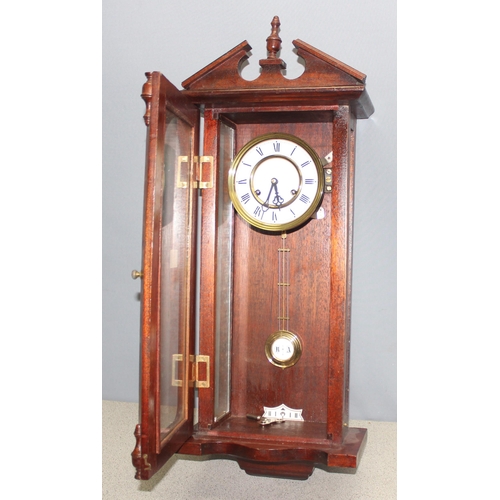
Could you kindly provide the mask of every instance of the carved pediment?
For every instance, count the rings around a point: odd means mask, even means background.
[[[241,69],[249,54],[251,47],[247,41],[242,42],[231,50],[183,82],[184,92],[196,102],[207,104],[236,102],[243,105],[257,102],[298,104],[313,103],[321,104],[357,101],[355,107],[359,118],[368,117],[373,111],[373,107],[365,90],[366,75],[306,43],[298,39],[293,41],[297,55],[304,60],[305,70],[298,78],[289,79],[284,76],[285,62],[278,57],[281,46],[281,40],[278,35],[279,19],[276,15],[272,23],[272,32],[267,41],[268,58],[259,61],[261,72],[255,80],[246,80],[241,75]]]

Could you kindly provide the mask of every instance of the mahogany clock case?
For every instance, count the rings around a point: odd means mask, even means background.
[[[148,73],[142,94],[147,106],[148,143],[145,198],[142,309],[142,341],[141,418],[136,430],[137,445],[132,455],[138,478],[148,479],[175,452],[200,455],[211,454],[233,457],[248,473],[307,479],[315,465],[356,468],[366,440],[366,430],[348,428],[352,236],[356,119],[368,117],[374,110],[365,88],[365,75],[298,39],[293,42],[305,62],[306,72],[294,81],[283,78],[284,63],[280,58],[279,19],[275,16],[267,42],[268,58],[260,61],[262,75],[252,82],[242,79],[238,71],[251,48],[245,41],[185,81],[181,93],[161,73]],[[254,138],[272,133],[290,134],[310,145],[324,161],[326,187],[317,216],[284,234],[262,231],[235,214],[228,192],[228,173],[236,153]],[[285,236],[290,281],[287,291],[290,327],[302,341],[302,354],[296,365],[283,369],[271,364],[265,354],[266,339],[276,330],[280,315],[278,250]],[[262,413],[264,408],[282,405],[301,410],[304,419],[264,428],[246,415]],[[201,236],[199,277],[197,273],[195,242],[197,230]],[[199,345],[195,354],[195,307],[199,308]],[[196,230],[196,207],[198,189],[202,198],[200,225]],[[194,388],[198,395],[198,422],[194,428]],[[204,111],[204,127],[200,133],[198,117],[200,106]],[[176,408],[171,417],[163,417],[168,406]],[[203,157],[196,148],[202,133]],[[197,278],[201,286],[198,302],[195,293]]]

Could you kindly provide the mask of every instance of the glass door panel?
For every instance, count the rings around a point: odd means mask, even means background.
[[[143,275],[141,295],[141,379],[140,422],[135,431],[137,444],[133,454],[133,462],[137,469],[137,478],[148,479],[168,460],[193,433],[194,387],[192,376],[195,342],[195,266],[196,250],[195,223],[197,186],[193,174],[199,135],[199,111],[160,72],[147,73],[148,80],[144,86],[142,95],[147,105],[145,119],[148,126],[143,241]]]
[[[230,379],[231,367],[230,359],[231,352],[232,266],[233,228],[233,210],[228,192],[228,172],[234,156],[234,129],[221,122],[220,127],[219,152],[220,163],[219,176],[220,195],[218,199],[217,216],[217,244],[216,305],[215,368],[214,420],[217,421],[230,411]]]
[[[190,290],[192,214],[193,192],[192,186],[193,150],[191,126],[172,112],[167,111],[165,139],[164,164],[162,183],[163,193],[162,202],[160,305],[160,431],[162,440],[179,425],[187,419],[187,370],[189,363],[189,353],[186,347],[190,317],[189,298]]]

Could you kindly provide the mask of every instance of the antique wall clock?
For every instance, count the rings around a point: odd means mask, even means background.
[[[366,429],[348,427],[350,318],[353,194],[356,119],[369,117],[374,110],[365,88],[365,75],[302,41],[292,42],[306,69],[298,79],[284,78],[285,63],[280,59],[279,19],[275,16],[267,42],[268,58],[260,61],[261,74],[252,82],[242,78],[239,71],[251,48],[246,40],[182,83],[184,90],[179,91],[160,72],[148,73],[142,96],[146,103],[145,119],[148,129],[142,271],[132,273],[142,279],[140,422],[134,430],[137,442],[132,457],[137,479],[148,479],[175,453],[233,458],[249,474],[306,479],[317,464],[329,468],[357,468],[366,440]]]

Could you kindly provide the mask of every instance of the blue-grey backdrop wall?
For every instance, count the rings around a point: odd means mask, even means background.
[[[368,120],[358,120],[354,226],[350,410],[351,418],[396,421],[396,0],[371,1],[367,0],[255,0],[250,3],[222,0],[206,2],[193,0],[173,1],[103,0],[103,371],[103,399],[135,402],[139,395],[140,283],[131,279],[131,269],[140,269],[146,128],[142,118],[145,107],[140,95],[147,71],[161,71],[177,88],[187,78],[244,40],[252,46],[252,56],[243,74],[248,80],[257,77],[259,59],[266,57],[265,41],[270,32],[270,23],[274,15],[280,16],[282,45],[281,57],[287,64],[287,76],[294,79],[303,69],[292,50],[292,39],[300,39],[366,74],[367,89],[376,111]]]

